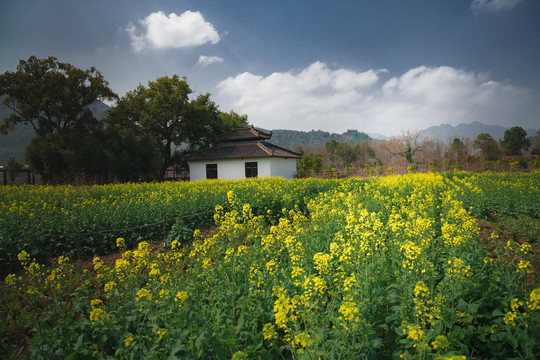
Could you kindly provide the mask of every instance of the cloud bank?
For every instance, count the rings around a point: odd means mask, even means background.
[[[481,11],[498,12],[511,9],[517,6],[523,0],[473,0],[471,4],[471,10]]]
[[[130,36],[133,49],[138,53],[148,46],[157,49],[183,48],[203,45],[208,43],[215,44],[220,41],[220,37],[212,24],[206,21],[200,12],[187,11],[179,15],[172,13],[167,15],[161,11],[152,13],[143,19],[139,20],[140,30],[131,21],[125,29]]]
[[[251,124],[269,129],[294,129],[298,130],[319,129],[336,132],[352,129],[389,135],[400,134],[402,129],[419,130],[437,124],[445,123],[453,125],[475,121],[503,125],[516,122],[520,117],[531,113],[530,108],[535,99],[524,90],[503,83],[491,81],[484,75],[472,73],[446,66],[436,67],[421,66],[383,81],[383,77],[389,77],[386,70],[372,70],[357,72],[347,69],[332,70],[323,62],[315,62],[302,70],[276,73],[264,77],[246,72],[226,79],[217,85],[220,103],[248,116]]]

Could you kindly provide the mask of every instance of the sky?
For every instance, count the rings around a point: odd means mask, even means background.
[[[540,128],[540,0],[358,0],[354,1],[214,0],[185,1],[135,0],[0,0],[0,72],[15,71],[18,61],[34,55],[40,58],[52,56],[83,69],[98,68],[118,96],[163,76],[186,76],[194,95],[208,93],[221,110],[247,114],[249,123],[263,129],[320,130],[340,133],[350,129],[390,136],[442,124],[456,125],[475,121],[508,127]]]

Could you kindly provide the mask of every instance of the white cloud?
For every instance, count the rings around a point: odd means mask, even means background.
[[[220,57],[216,56],[210,56],[200,55],[197,64],[201,66],[205,67],[214,63],[223,63],[224,61],[224,59]]]
[[[131,21],[125,29],[130,35],[133,49],[138,52],[148,46],[158,49],[179,48],[198,46],[208,43],[215,44],[220,40],[219,35],[212,24],[206,21],[200,12],[187,11],[179,15],[172,13],[167,15],[160,11],[152,13],[143,19],[138,21],[142,28],[140,31]]]
[[[473,0],[470,9],[475,10],[497,12],[505,10],[509,10],[513,8],[524,0]]]
[[[388,135],[399,134],[403,129],[420,130],[433,125],[444,123],[454,125],[476,121],[492,124],[506,125],[519,119],[526,120],[534,99],[529,93],[513,86],[488,80],[485,75],[472,73],[444,66],[431,68],[423,66],[411,69],[403,74],[389,79],[383,83],[378,82],[387,70],[369,70],[362,73],[347,69],[330,70],[325,63],[316,62],[301,71],[274,73],[264,77],[246,72],[226,79],[218,84],[218,96],[222,105],[248,115],[250,123],[268,129],[293,129],[304,130],[319,129],[336,132],[352,129],[368,132],[384,133]]]

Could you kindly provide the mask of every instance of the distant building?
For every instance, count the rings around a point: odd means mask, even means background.
[[[210,148],[185,156],[189,166],[191,180],[212,179],[236,179],[253,177],[278,176],[290,179],[296,177],[297,161],[302,155],[270,143],[266,141],[273,135],[250,127],[237,129],[217,137],[218,144]]]

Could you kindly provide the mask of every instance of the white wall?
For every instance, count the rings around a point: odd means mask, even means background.
[[[281,176],[290,179],[294,177],[296,173],[296,159],[272,158],[255,158],[253,159],[236,159],[230,160],[206,161],[197,161],[189,162],[190,172],[190,178],[192,181],[206,179],[206,164],[218,164],[218,179],[240,179],[245,177],[245,162],[258,162],[258,177],[273,176]]]

